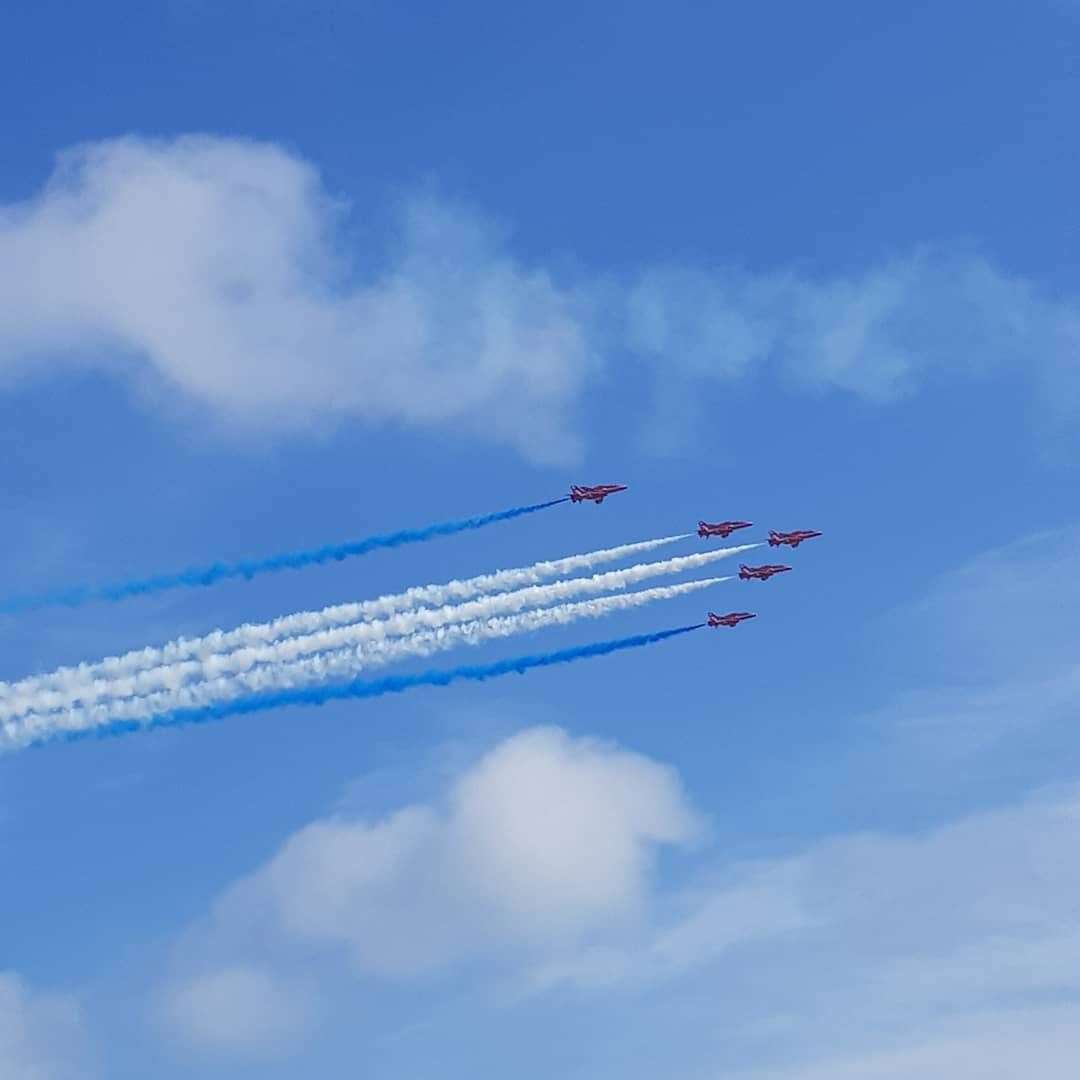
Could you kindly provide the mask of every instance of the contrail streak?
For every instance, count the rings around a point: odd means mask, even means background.
[[[662,631],[611,640],[540,654],[522,656],[485,665],[465,665],[446,670],[434,670],[412,675],[392,676],[376,680],[357,679],[334,685],[288,689],[271,692],[249,694],[231,701],[197,708],[180,708],[158,716],[150,723],[134,721],[116,721],[100,727],[71,730],[55,729],[33,735],[18,745],[27,746],[38,745],[51,741],[73,741],[89,737],[113,737],[151,728],[199,723],[291,705],[321,705],[332,701],[374,698],[422,687],[441,687],[464,681],[484,681],[513,673],[523,674],[534,669],[548,667],[646,646],[699,629],[706,624],[699,623]],[[15,744],[9,744],[8,749],[18,748]]]
[[[464,519],[378,535],[351,542],[233,562],[221,562],[171,573],[100,586],[78,586],[61,590],[0,601],[0,613],[11,613],[48,606],[76,606],[93,601],[116,601],[183,587],[209,586],[227,579],[240,577],[249,579],[259,574],[320,564],[366,554],[376,549],[391,548],[476,529],[529,514],[568,501],[566,497],[542,503],[519,507]]]
[[[413,635],[315,655],[307,659],[258,667],[248,672],[116,702],[44,714],[32,714],[0,724],[0,748],[14,748],[48,737],[49,732],[61,733],[98,727],[120,720],[151,721],[154,716],[184,708],[201,708],[250,693],[319,682],[402,659],[426,656],[464,644],[478,644],[489,640],[601,616],[680,596],[718,584],[724,578],[711,578],[546,608],[511,616],[490,618],[423,631]]]
[[[336,605],[319,610],[295,613],[261,624],[246,624],[229,631],[217,630],[198,638],[176,640],[164,646],[145,648],[95,662],[60,668],[52,672],[11,683],[0,682],[0,702],[32,695],[47,689],[65,690],[193,658],[205,658],[242,647],[256,645],[293,635],[316,632],[326,628],[381,617],[427,605],[442,605],[529,585],[627,558],[688,538],[688,533],[626,544],[587,553],[538,562],[530,566],[496,571],[463,580],[420,586],[370,600]],[[730,555],[741,551],[746,547],[726,548]]]
[[[142,670],[126,676],[74,682],[61,689],[44,689],[0,699],[0,721],[31,712],[41,712],[88,704],[105,699],[118,699],[147,694],[161,689],[172,690],[188,682],[241,672],[259,664],[285,662],[317,652],[410,634],[423,629],[476,620],[542,606],[582,595],[599,594],[633,586],[650,578],[698,569],[745,549],[740,547],[702,552],[622,569],[498,594],[462,604],[412,610],[382,619],[356,623],[302,635]]]

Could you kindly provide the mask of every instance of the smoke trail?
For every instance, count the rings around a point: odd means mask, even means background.
[[[476,620],[418,633],[412,636],[327,652],[289,663],[269,664],[239,675],[231,675],[176,689],[110,703],[45,714],[34,714],[0,724],[0,745],[25,742],[51,730],[79,730],[102,726],[117,720],[144,720],[180,708],[198,708],[251,693],[315,683],[355,675],[358,671],[406,658],[424,657],[464,644],[476,645],[485,641],[592,618],[699,591],[726,579],[710,578],[542,609],[517,615]]]
[[[145,648],[92,663],[85,663],[10,683],[0,682],[0,701],[32,694],[49,688],[68,689],[94,683],[97,679],[113,678],[195,657],[204,658],[230,650],[367,619],[383,617],[424,605],[440,605],[528,585],[623,559],[686,539],[690,533],[631,543],[587,553],[539,562],[531,566],[508,569],[442,584],[419,586],[372,600],[336,605],[317,611],[300,612],[260,624],[246,624],[229,631],[216,630],[200,638],[176,640],[162,647]],[[753,545],[725,549],[733,555]]]
[[[105,699],[126,698],[165,689],[174,689],[195,679],[211,679],[221,675],[239,673],[259,664],[285,662],[317,652],[410,634],[422,629],[475,620],[542,606],[580,595],[599,594],[625,588],[651,578],[697,569],[744,550],[746,546],[708,551],[634,566],[625,569],[526,588],[452,606],[416,609],[378,620],[353,624],[189,660],[145,669],[131,675],[71,684],[61,689],[19,694],[0,700],[0,721],[31,712],[42,712]]]
[[[117,721],[102,727],[77,730],[54,730],[33,735],[20,744],[0,742],[0,749],[15,749],[21,746],[40,745],[53,740],[72,741],[88,737],[117,736],[153,727],[174,726],[199,723],[291,705],[321,705],[332,701],[374,698],[427,686],[442,687],[463,681],[484,681],[513,673],[523,674],[528,671],[651,645],[700,628],[706,624],[699,623],[658,632],[605,641],[539,654],[522,656],[485,665],[465,665],[446,670],[434,670],[413,675],[391,676],[376,680],[357,679],[335,685],[289,689],[248,695],[231,701],[203,707],[177,709],[154,718],[151,722]]]
[[[391,548],[476,529],[529,514],[568,501],[565,497],[546,502],[433,525],[369,537],[361,540],[254,559],[215,563],[208,566],[102,586],[82,586],[30,596],[12,598],[0,603],[0,613],[10,613],[48,606],[76,606],[92,601],[116,601],[182,587],[208,586],[230,578],[242,577],[248,579],[263,573],[304,567],[366,554],[376,549]]]

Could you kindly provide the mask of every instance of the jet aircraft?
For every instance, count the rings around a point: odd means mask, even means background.
[[[821,536],[822,532],[811,530],[798,530],[790,532],[779,532],[772,529],[769,534],[768,542],[770,546],[788,545],[796,549],[802,541]]]
[[[709,611],[707,622],[708,627],[733,627],[742,621],[756,617],[756,613],[742,612],[734,612],[723,615],[718,615]]]
[[[751,567],[741,563],[739,570],[739,578],[743,580],[749,580],[754,579],[766,581],[773,575],[791,570],[791,567],[783,565],[772,565],[768,564],[757,567]]]
[[[575,503],[589,500],[593,501],[598,505],[603,502],[604,498],[609,495],[626,490],[628,486],[617,484],[607,484],[592,486],[572,485],[570,489],[570,500]]]
[[[728,521],[716,523],[710,523],[699,520],[697,532],[698,536],[704,538],[714,536],[726,538],[736,530],[752,526],[753,523],[746,521]]]

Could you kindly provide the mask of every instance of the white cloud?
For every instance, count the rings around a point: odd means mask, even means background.
[[[1076,659],[1073,612],[1080,604],[1080,531],[1073,529],[1037,534],[979,554],[960,567],[931,581],[924,595],[901,607],[887,620],[886,633],[901,632],[903,626],[918,625],[923,646],[918,659],[927,667],[938,656],[947,669],[963,663],[967,681],[1009,674],[1050,675]]]
[[[88,145],[65,154],[48,186],[36,200],[0,212],[0,289],[6,298],[0,317],[0,376],[73,353],[85,363],[117,354],[233,424],[308,429],[345,418],[464,427],[542,460],[566,460],[578,452],[568,419],[590,366],[573,300],[544,273],[522,267],[505,254],[492,230],[475,218],[426,200],[409,206],[396,248],[377,277],[358,283],[339,251],[339,214],[311,165],[275,146],[234,139],[189,137],[167,142],[123,139]]]
[[[465,954],[511,948],[542,951],[566,947],[591,930],[632,922],[641,912],[656,846],[688,842],[697,827],[673,773],[652,761],[605,744],[572,738],[556,728],[535,728],[511,738],[488,753],[455,783],[444,808],[412,805],[376,823],[344,819],[319,820],[292,836],[268,865],[233,889],[219,905],[217,921],[232,929],[252,924],[251,912],[271,912],[272,933],[290,941],[335,943],[347,946],[358,971],[400,975],[435,969]]]
[[[297,948],[344,951],[356,972],[400,979],[434,972],[468,958],[521,964],[576,948],[581,941],[636,927],[647,912],[653,859],[659,846],[690,843],[700,828],[671,769],[606,743],[573,738],[555,727],[531,728],[501,743],[462,773],[441,806],[410,805],[374,823],[341,816],[313,822],[290,837],[266,865],[223,895],[206,925],[193,929],[177,954],[182,970],[168,986],[165,1015],[173,1031],[192,1044],[256,1055],[298,1039],[314,1021],[314,1006],[264,969],[271,956],[284,966],[294,962]],[[252,970],[246,959],[255,955],[262,970]]]
[[[216,971],[221,956],[268,955],[268,950],[304,945],[345,948],[356,972],[397,977],[433,972],[463,958],[544,957],[575,946],[586,937],[635,927],[647,908],[652,861],[661,845],[684,845],[698,835],[699,822],[688,807],[672,770],[606,743],[571,738],[558,728],[533,728],[498,745],[458,778],[442,806],[409,806],[375,823],[340,817],[313,822],[289,838],[270,862],[222,896],[209,923],[184,944],[183,954]]]
[[[980,376],[1007,368],[1034,368],[1058,374],[1077,367],[1077,310],[1040,301],[1028,283],[1007,277],[984,260],[921,253],[872,267],[854,276],[815,279],[790,272],[752,274],[732,268],[707,272],[671,267],[645,272],[629,295],[628,335],[633,346],[663,363],[668,378],[732,379],[769,367],[781,373],[791,385],[845,390],[875,402],[888,402],[912,393],[927,377]]]
[[[1066,785],[920,829],[845,834],[815,841],[788,857],[733,863],[718,851],[696,857],[687,882],[655,878],[648,865],[662,844],[688,842],[699,830],[673,773],[646,758],[540,727],[504,742],[461,773],[442,802],[407,807],[374,823],[341,817],[315,823],[293,836],[270,862],[224,897],[197,957],[215,962],[257,950],[289,970],[298,946],[347,951],[359,973],[400,979],[457,963],[454,991],[497,973],[500,1005],[511,987],[533,992],[513,1000],[525,1016],[586,1012],[597,1047],[624,1030],[636,1033],[595,1063],[616,1061],[620,1076],[655,1076],[655,1063],[629,1047],[663,1046],[670,1071],[685,1077],[805,1080],[826,1076],[1000,1078],[1031,1074],[1064,1080],[1074,1069],[1080,970],[1080,787]],[[1066,648],[1046,667],[1039,637],[1060,635],[1068,620],[1041,611],[1075,582],[1076,537],[1055,533],[989,553],[933,584],[929,594],[884,627],[929,625],[927,649],[1007,679],[1000,687],[977,680],[950,701],[939,697],[943,726],[962,709],[973,725],[1013,714],[1018,724],[1055,701],[1063,713],[1071,700]],[[1010,650],[1008,625],[998,633],[984,624],[1000,603],[1034,641]],[[889,744],[882,752],[896,770],[906,769]]]
[[[344,254],[343,206],[330,198],[313,166],[272,143],[193,136],[168,141],[127,138],[86,145],[64,154],[49,184],[34,200],[0,209],[0,381],[60,363],[92,364],[130,373],[144,392],[201,406],[230,429],[321,431],[344,420],[439,427],[495,441],[540,462],[572,462],[582,450],[576,416],[585,390],[624,348],[647,360],[661,410],[670,419],[690,411],[706,383],[775,371],[790,387],[843,390],[875,402],[892,402],[930,381],[1010,370],[1032,375],[1049,409],[1065,412],[1080,394],[1080,313],[1075,304],[1050,300],[979,258],[917,253],[832,279],[793,272],[658,267],[631,276],[626,286],[594,280],[557,281],[550,271],[515,261],[499,234],[477,216],[429,199],[411,202],[389,251]]]
[[[37,993],[31,990],[19,976],[11,972],[0,972],[0,1077],[12,1080],[84,1080],[94,1072],[87,1058],[82,1016],[78,1003],[68,996]]]
[[[556,728],[527,730],[497,747],[460,780],[451,798],[449,846],[456,863],[465,869],[475,892],[506,917],[503,929],[506,934],[571,934],[640,912],[651,860],[658,845],[685,843],[695,835],[696,821],[684,801],[675,773],[644,757],[605,744],[571,738]]]
[[[1073,1022],[1080,986],[1080,789],[1067,786],[920,830],[847,834],[814,842],[790,857],[733,863],[717,852],[697,859],[688,884],[656,881],[650,865],[663,844],[686,844],[701,831],[673,773],[646,758],[549,728],[535,728],[505,741],[461,773],[442,801],[408,806],[373,823],[340,815],[296,832],[269,863],[224,896],[191,955],[209,971],[255,954],[290,971],[299,953],[344,951],[360,975],[401,979],[455,967],[455,974],[512,972],[511,984],[538,995],[518,1008],[595,1010],[597,1024],[642,1025],[642,1037],[680,1048],[670,1063],[679,1076],[814,1079],[820,1076],[1004,1078],[1028,1055],[1051,1080],[1069,1075],[1072,1041],[1044,1050],[1026,1031],[1054,1040]],[[1041,606],[1073,569],[1074,537],[1041,537],[983,556],[940,582],[902,617],[934,625],[931,652],[950,642],[980,670],[995,670],[1009,654],[1007,645],[981,625],[986,593],[998,588],[1022,627],[1037,627]],[[1037,643],[1004,672],[1030,688],[1054,679],[1064,708],[1069,690],[1058,661],[1045,668]],[[968,688],[971,716],[985,715],[993,688],[977,682]],[[1026,701],[1014,696],[999,706],[1023,715]],[[624,1075],[651,1075],[644,1058]]]
[[[745,1076],[817,1080],[818,1076],[945,1077],[1070,1076],[1069,1045],[1046,1056],[1048,1072],[1013,1071],[1022,1054],[1000,1055],[998,1071],[982,1072],[1007,1032],[1063,1030],[1062,1016],[1075,1017],[1080,994],[1080,866],[1074,856],[1080,842],[1080,789],[1042,794],[1019,804],[909,835],[857,834],[823,841],[790,858],[738,866],[700,867],[705,884],[669,900],[669,914],[631,947],[584,952],[541,973],[541,986],[609,990],[618,983],[648,989],[670,1001],[696,987],[714,1003],[716,1029],[692,1051],[694,1076],[734,1075],[736,1067],[756,1066]],[[714,1052],[726,1061],[720,1071],[706,1064]]]
[[[820,843],[801,857],[701,870],[703,881],[693,889],[666,896],[666,915],[632,946],[592,948],[542,969],[537,977],[544,986],[566,981],[596,986],[631,979],[670,977],[713,963],[732,948],[781,936],[788,943],[842,930],[842,949],[869,962],[923,962],[928,952],[943,964],[946,953],[953,955],[953,974],[966,969],[960,959],[969,946],[986,952],[990,942],[1001,967],[1016,948],[1049,971],[1055,955],[1074,955],[1080,932],[1075,905],[1080,899],[1080,865],[1068,854],[1080,839],[1080,791],[1055,792],[1000,811],[979,814],[912,836],[854,835]],[[935,727],[957,749],[1047,720],[1071,716],[1080,684],[1080,669],[1070,658],[1076,635],[1065,632],[1080,558],[1075,534],[1042,535],[981,556],[936,584],[927,596],[884,622],[885,634],[901,633],[912,622],[926,626],[926,649],[983,675],[999,671],[1000,682],[975,681],[905,695],[873,719],[921,738]],[[1015,982],[1017,964],[1010,962],[1010,981]],[[1049,650],[1044,645],[1047,638],[1060,638]],[[888,935],[878,932],[887,917]]]
[[[234,966],[219,969],[177,982],[167,988],[161,1010],[162,1018],[172,1035],[198,1050],[258,1056],[275,1053],[295,1043],[306,1034],[314,1018],[313,1004],[306,993],[268,972],[254,967]]]
[[[1080,685],[1073,612],[1080,603],[1080,535],[1074,529],[1035,535],[984,553],[930,583],[925,594],[891,613],[873,631],[882,640],[903,635],[911,663],[930,686],[905,692],[872,715],[872,722],[880,729],[951,757],[992,746],[1005,738],[1070,718]]]

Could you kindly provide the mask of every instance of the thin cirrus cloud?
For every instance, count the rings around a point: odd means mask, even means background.
[[[232,429],[311,432],[348,420],[451,430],[511,447],[532,461],[562,464],[581,455],[583,394],[599,378],[615,374],[614,355],[634,356],[663,399],[690,399],[705,384],[771,371],[789,388],[838,390],[878,403],[893,401],[938,378],[975,378],[1008,369],[1034,374],[1037,388],[1058,406],[1075,397],[1080,320],[1076,304],[1042,298],[1030,283],[1010,277],[983,259],[915,252],[845,276],[660,266],[599,279],[562,276],[514,257],[503,236],[479,215],[429,198],[408,202],[396,239],[370,274],[355,271],[372,253],[344,253],[344,206],[327,192],[314,166],[276,145],[232,138],[190,136],[171,140],[115,139],[65,152],[45,189],[26,202],[0,208],[0,284],[6,299],[0,318],[0,381],[58,363],[93,363],[177,391]]]
[[[875,643],[920,628],[911,641],[909,664],[926,685],[905,690],[870,716],[876,729],[890,738],[918,746],[938,763],[1011,745],[1014,752],[1032,752],[1031,738],[1071,719],[1080,682],[1073,611],[1080,599],[1080,534],[1074,528],[1035,534],[980,554],[934,581],[926,592],[883,618],[872,632]]]
[[[591,946],[531,974],[539,989],[579,992],[591,1004],[608,998],[617,986],[632,986],[643,1010],[655,1003],[687,1012],[687,1023],[668,1020],[667,1043],[681,1047],[683,1075],[818,1080],[824,1076],[894,1078],[913,1075],[970,1080],[1027,1075],[1018,1065],[1030,1053],[1036,1074],[1057,1080],[1071,1076],[1075,1061],[1080,923],[1076,916],[1080,882],[1071,854],[1080,836],[1080,791],[1039,793],[1023,802],[908,835],[856,834],[824,840],[789,858],[740,866],[701,865],[699,885],[672,897],[666,907],[679,913],[621,948]],[[697,1019],[704,1000],[713,1019],[705,1030]],[[1067,1036],[1060,1044],[1027,1037],[1023,1033]],[[1005,1031],[1021,1037],[1009,1051]]]
[[[951,1017],[932,1025],[923,1039],[893,1048],[836,1058],[827,1058],[817,1064],[778,1071],[721,1074],[734,1080],[908,1080],[916,1076],[930,1080],[1014,1080],[1018,1077],[1037,1076],[1042,1080],[1071,1080],[1080,1050],[1080,1009],[1073,1003],[1004,1011],[990,1011],[959,1020]]]

